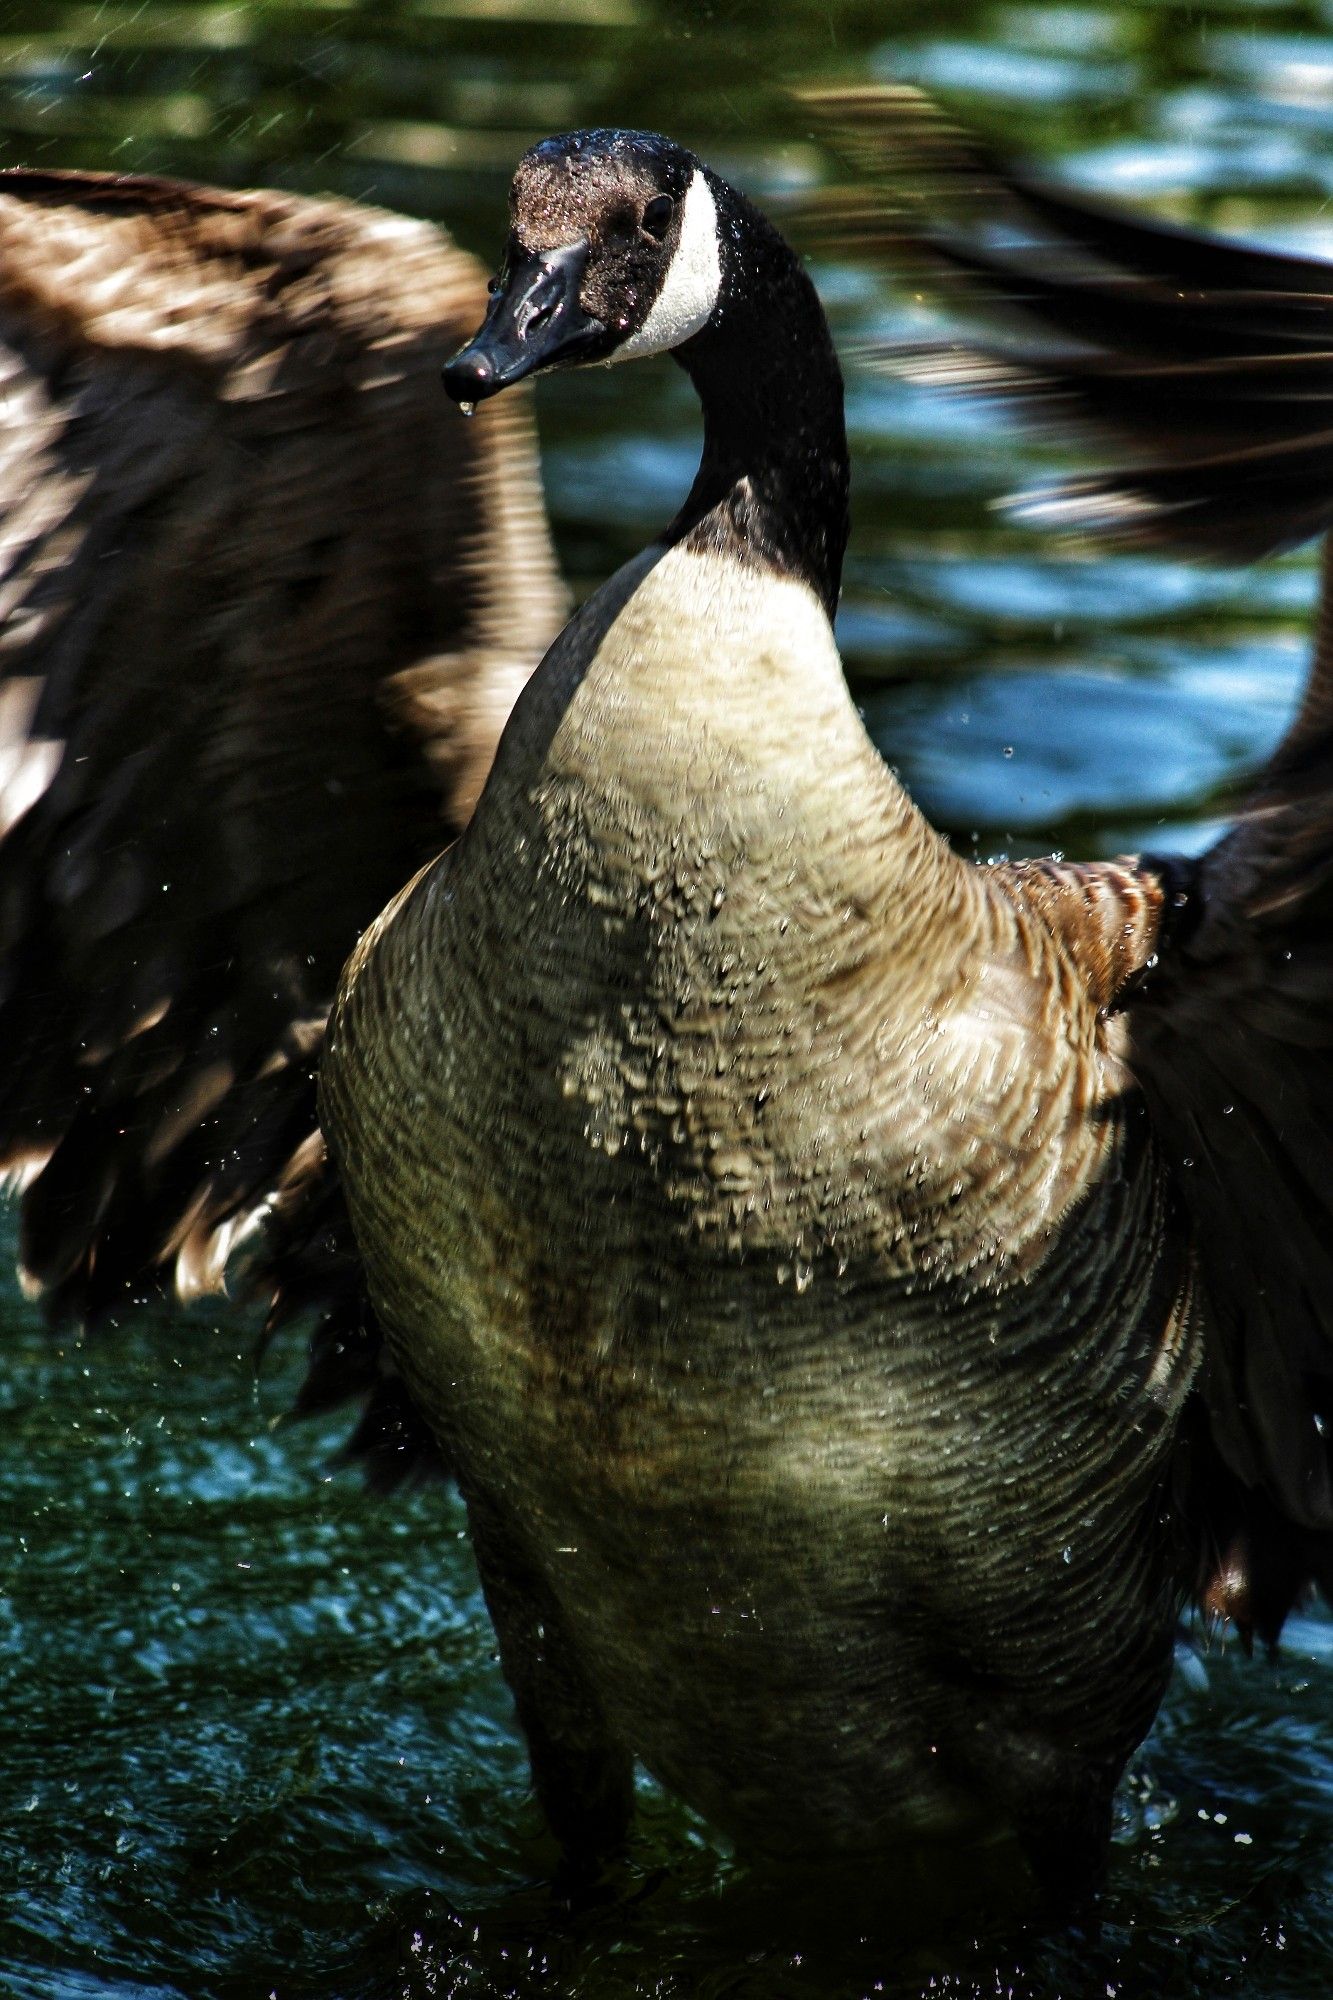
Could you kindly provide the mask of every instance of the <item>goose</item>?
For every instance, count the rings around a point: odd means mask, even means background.
[[[1104,1867],[1114,1786],[1163,1695],[1179,1609],[1190,1600],[1271,1641],[1304,1585],[1330,1582],[1330,1012],[1327,620],[1298,717],[1227,837],[1199,859],[975,865],[934,832],[870,741],[847,689],[831,629],[847,532],[848,465],[839,369],[815,287],[777,231],[739,191],[669,138],[613,128],[548,138],[518,162],[507,244],[482,327],[444,370],[449,396],[476,408],[544,369],[671,353],[698,391],[705,433],[698,474],[673,522],[575,612],[521,692],[466,830],[368,928],[345,969],[321,1064],[320,1113],[392,1361],[455,1472],[540,1802],[573,1871],[596,1870],[626,1839],[638,1762],[745,1851],[777,1864],[871,1866],[900,1882],[946,1872],[991,1894],[1067,1910],[1093,1893]],[[1197,547],[1264,548],[1304,537],[1333,514],[1333,482],[1315,389],[1327,360],[1328,269],[1171,231],[978,169],[970,155],[953,176],[1031,231],[918,243],[1032,315],[993,367],[1146,444],[1147,463],[1063,502]]]
[[[305,1404],[368,1397],[357,1441],[382,1484],[442,1452],[455,1463],[542,1800],[571,1857],[590,1869],[624,1838],[635,1754],[758,1853],[799,1857],[1013,1851],[1055,1903],[1097,1881],[1114,1778],[1155,1709],[1182,1600],[1270,1641],[1307,1580],[1329,1585],[1323,783],[1326,618],[1300,714],[1227,840],[1202,860],[972,869],[948,854],[871,752],[846,699],[828,629],[845,531],[846,457],[836,367],[818,304],[792,255],[744,199],[668,142],[605,134],[554,144],[518,183],[513,251],[482,340],[449,379],[474,419],[448,412],[433,373],[482,308],[479,274],[433,230],[351,206],[99,175],[0,174],[6,640],[0,780],[4,1159],[23,1185],[24,1271],[54,1315],[103,1320],[161,1276],[197,1289],[247,1236],[275,1319],[318,1310]],[[1043,338],[921,364],[1046,397],[1157,452],[1121,478],[1055,495],[1056,518],[1245,556],[1324,525],[1322,439],[1288,384],[1316,383],[1328,268],[1158,228],[1014,178],[938,132],[908,132],[932,190],[1020,220],[1039,249],[918,233],[915,248],[1022,303]],[[352,963],[328,1067],[326,1110],[390,1346],[385,1353],[314,1128],[313,1073],[338,963],[377,905],[468,820],[509,705],[561,618],[521,391],[491,400],[536,366],[674,350],[702,390],[707,440],[698,482],[672,530],[583,609],[538,674],[468,836],[389,908]],[[873,173],[905,127],[867,100],[842,107]],[[483,1030],[504,1045],[494,1072],[472,1066]]]
[[[378,1371],[355,1270],[343,1253],[314,1119],[312,1066],[341,964],[386,899],[466,821],[516,691],[559,627],[567,604],[550,546],[526,398],[464,421],[439,391],[439,367],[480,313],[485,274],[435,227],[362,206],[263,191],[236,193],[146,177],[15,170],[0,174],[0,537],[4,630],[0,704],[0,1164],[23,1187],[20,1264],[53,1319],[104,1323],[153,1286],[212,1290],[247,1237],[258,1252],[247,1282],[278,1319],[319,1313],[308,1405],[371,1393],[360,1440],[386,1474],[413,1459],[394,1382]]]

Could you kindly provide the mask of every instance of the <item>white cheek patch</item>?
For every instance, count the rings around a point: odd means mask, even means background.
[[[716,208],[705,174],[696,169],[684,197],[678,245],[665,274],[664,284],[643,326],[615,349],[609,359],[618,360],[663,352],[674,348],[700,330],[711,315],[720,290],[721,270]]]

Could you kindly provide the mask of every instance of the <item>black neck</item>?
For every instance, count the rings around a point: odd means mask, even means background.
[[[848,530],[848,465],[841,376],[825,317],[813,286],[788,245],[750,203],[721,182],[712,181],[724,254],[719,302],[706,327],[674,352],[699,392],[705,420],[704,452],[691,492],[664,540],[724,552],[785,576],[796,576],[816,590],[832,620],[836,608]]]

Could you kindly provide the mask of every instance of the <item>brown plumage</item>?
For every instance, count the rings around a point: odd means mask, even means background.
[[[57,1315],[100,1318],[162,1275],[190,1292],[218,1284],[229,1248],[266,1214],[271,1233],[253,1284],[289,1314],[312,1302],[327,1315],[308,1398],[368,1387],[376,1372],[358,1332],[360,1284],[338,1250],[337,1192],[324,1186],[311,1072],[340,964],[387,896],[465,823],[514,695],[558,622],[563,602],[548,546],[528,413],[521,400],[465,423],[440,394],[439,367],[485,302],[482,274],[433,227],[342,203],[98,175],[0,174],[0,538],[5,639],[0,672],[0,1147],[23,1178],[22,1263]]]
[[[978,1886],[1016,1849],[1050,1898],[1067,1903],[1097,1879],[1115,1779],[1158,1704],[1183,1600],[1273,1637],[1299,1589],[1333,1570],[1333,1486],[1324,1433],[1333,1349],[1329,1127],[1327,657],[1320,651],[1302,713],[1227,840],[1202,860],[972,867],[937,839],[869,742],[845,687],[817,585],[839,553],[842,430],[836,366],[810,321],[807,281],[746,203],[667,141],[602,132],[547,142],[540,161],[567,173],[572,221],[530,254],[521,170],[503,281],[481,335],[452,368],[456,394],[477,394],[559,358],[566,302],[581,351],[675,345],[705,407],[703,467],[678,520],[571,621],[517,707],[474,821],[365,936],[346,973],[322,1072],[323,1109],[389,1346],[460,1473],[488,1595],[548,1814],[575,1856],[602,1853],[624,1832],[634,1754],[750,1850],[926,1870],[942,1841]],[[1137,532],[1237,549],[1261,536],[1254,463],[1314,465],[1310,412],[1273,394],[1239,406],[1207,385],[1265,374],[1252,350],[1316,307],[1264,258],[1211,247],[1043,195],[1039,221],[1055,252],[994,258],[920,209],[909,249],[1004,291],[1078,350],[1012,334],[1002,372],[1173,455],[1132,473]],[[925,126],[931,189],[954,175],[984,219],[1023,194]],[[1143,419],[1178,320],[1187,357],[1175,429]],[[603,240],[633,230],[642,204],[635,277],[610,304]],[[1263,531],[1275,543],[1322,520],[1308,486]],[[676,216],[654,266],[648,206],[667,197]],[[884,128],[922,164],[922,125]]]

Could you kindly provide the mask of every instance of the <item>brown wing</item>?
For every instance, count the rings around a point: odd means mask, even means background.
[[[1196,1590],[1203,1601],[1271,1639],[1306,1581],[1333,1588],[1333,596],[1329,553],[1310,680],[1289,734],[1242,804],[1231,832],[1202,859],[1035,871],[1032,893],[1081,944],[1090,978],[1104,981],[1111,1025],[1143,1090],[1192,1225],[1210,1321],[1204,1423],[1193,1441],[1186,1505],[1197,1541]],[[1304,539],[1333,520],[1333,267],[1164,227],[1034,184],[996,166],[916,98],[893,92],[892,101],[842,98],[835,110],[865,165],[932,191],[932,203],[901,196],[889,237],[1007,312],[1001,333],[917,353],[945,377],[1015,391],[1124,445],[1124,467],[1047,496],[1050,517],[1200,552],[1247,556]]]
[[[480,318],[485,296],[479,271],[431,227],[344,204],[97,175],[0,174],[0,1158],[23,1178],[22,1266],[57,1314],[99,1317],[173,1267],[186,1291],[218,1282],[229,1248],[275,1209],[288,1310],[352,1282],[328,1249],[337,1203],[320,1181],[311,1069],[338,972],[361,928],[469,813],[509,705],[561,617],[526,405],[507,398],[467,423],[440,392],[439,364]]]
[[[1115,436],[1131,457],[1112,478],[1072,479],[1029,500],[1023,510],[1052,524],[1244,561],[1304,541],[1327,525],[1333,513],[1333,273],[1326,263],[1245,246],[1128,214],[1114,206],[1054,188],[996,162],[917,91],[894,88],[825,93],[816,100],[863,179],[823,197],[813,215],[820,232],[860,251],[922,266],[954,306],[981,302],[989,315],[982,332],[880,353],[891,366],[946,386],[1023,400],[1057,432],[1088,425]]]

